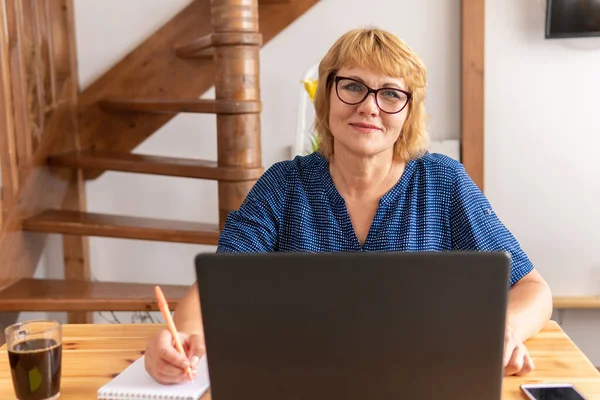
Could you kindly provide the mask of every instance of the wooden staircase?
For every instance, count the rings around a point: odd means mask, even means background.
[[[215,161],[144,155],[107,150],[92,150],[77,151],[49,157],[48,161],[49,165],[94,170],[105,170],[149,174],[224,181],[255,181],[262,175],[263,169],[259,168],[222,167]]]
[[[21,311],[25,310],[48,311],[104,311],[108,310],[117,311],[125,311],[140,310],[151,311],[158,310],[158,305],[148,284],[105,282],[92,282],[84,281],[23,278],[1,292],[0,307],[3,311]],[[187,290],[186,286],[160,285],[170,305],[175,306]]]
[[[5,115],[0,122],[10,133],[0,139],[3,184],[2,209],[2,236],[0,240],[0,312],[29,311],[69,311],[69,322],[91,322],[90,311],[117,310],[122,311],[157,310],[151,284],[90,281],[87,235],[93,236],[216,245],[219,233],[229,212],[238,208],[246,194],[263,172],[260,150],[260,126],[259,47],[318,1],[308,0],[196,0],[81,94],[77,93],[72,0],[52,0],[45,13],[36,7],[36,1],[16,0],[18,5],[8,5],[5,13],[0,9],[0,22],[8,25],[8,38],[2,33],[2,72],[0,84],[0,105]],[[219,224],[91,213],[85,211],[85,178],[94,179],[106,170],[215,180],[219,183]],[[218,157],[216,161],[132,154],[131,150],[173,116],[181,112],[217,114]],[[66,280],[31,279],[45,242],[45,233],[63,233]],[[49,52],[41,71],[28,72],[24,44],[30,36]],[[161,285],[170,303],[176,305],[189,286]],[[27,124],[30,103],[38,105],[37,124]],[[215,87],[216,100],[202,100],[196,98],[211,86]],[[176,80],[173,75],[199,72],[204,73],[197,79]],[[47,30],[52,20],[57,27],[60,21],[59,38]],[[204,29],[210,30],[199,36],[189,37]],[[0,320],[5,324],[12,322],[13,316]],[[23,78],[23,74],[34,78],[34,84]],[[259,31],[259,14],[263,31]],[[28,98],[27,91],[37,95]],[[50,75],[50,84],[43,81]]]
[[[113,215],[65,210],[47,210],[23,221],[22,229],[26,231],[91,236],[96,236],[187,243],[216,245],[219,234],[219,226],[212,224],[170,220]]]

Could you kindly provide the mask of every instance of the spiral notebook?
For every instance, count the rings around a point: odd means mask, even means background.
[[[199,361],[196,367],[197,373],[193,382],[185,381],[183,383],[171,385],[163,385],[158,383],[151,377],[147,373],[144,366],[144,356],[142,356],[108,383],[100,388],[97,393],[97,400],[150,400],[154,399],[183,400],[197,400],[207,391],[210,386],[206,356],[203,356]]]

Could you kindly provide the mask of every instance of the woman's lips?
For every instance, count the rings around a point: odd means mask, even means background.
[[[359,132],[364,133],[371,133],[381,131],[381,129],[375,125],[358,123],[350,123],[350,124],[353,128]]]

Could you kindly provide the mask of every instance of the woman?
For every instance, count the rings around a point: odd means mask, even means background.
[[[374,28],[349,31],[335,43],[320,64],[318,86],[315,98],[316,118],[315,127],[321,141],[318,152],[274,165],[257,182],[238,211],[230,213],[219,241],[218,252],[326,251],[396,251],[505,250],[512,255],[509,301],[505,337],[504,374],[526,374],[534,368],[523,342],[541,329],[551,315],[552,303],[549,288],[507,229],[502,225],[484,196],[468,176],[461,164],[447,157],[426,152],[427,138],[424,104],[427,74],[421,60],[407,45],[389,33]],[[194,366],[204,349],[203,333],[197,289],[195,283],[177,307],[175,321],[189,356],[181,355],[174,349],[169,331],[163,330],[149,341],[146,352],[146,369],[158,382],[175,383],[185,379],[184,368]]]

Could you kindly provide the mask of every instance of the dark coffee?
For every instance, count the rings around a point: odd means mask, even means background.
[[[58,394],[60,387],[61,367],[62,345],[57,345],[56,341],[52,339],[40,338],[42,339],[31,339],[15,344],[8,352],[12,377],[17,399],[22,400],[40,400],[50,398]]]

